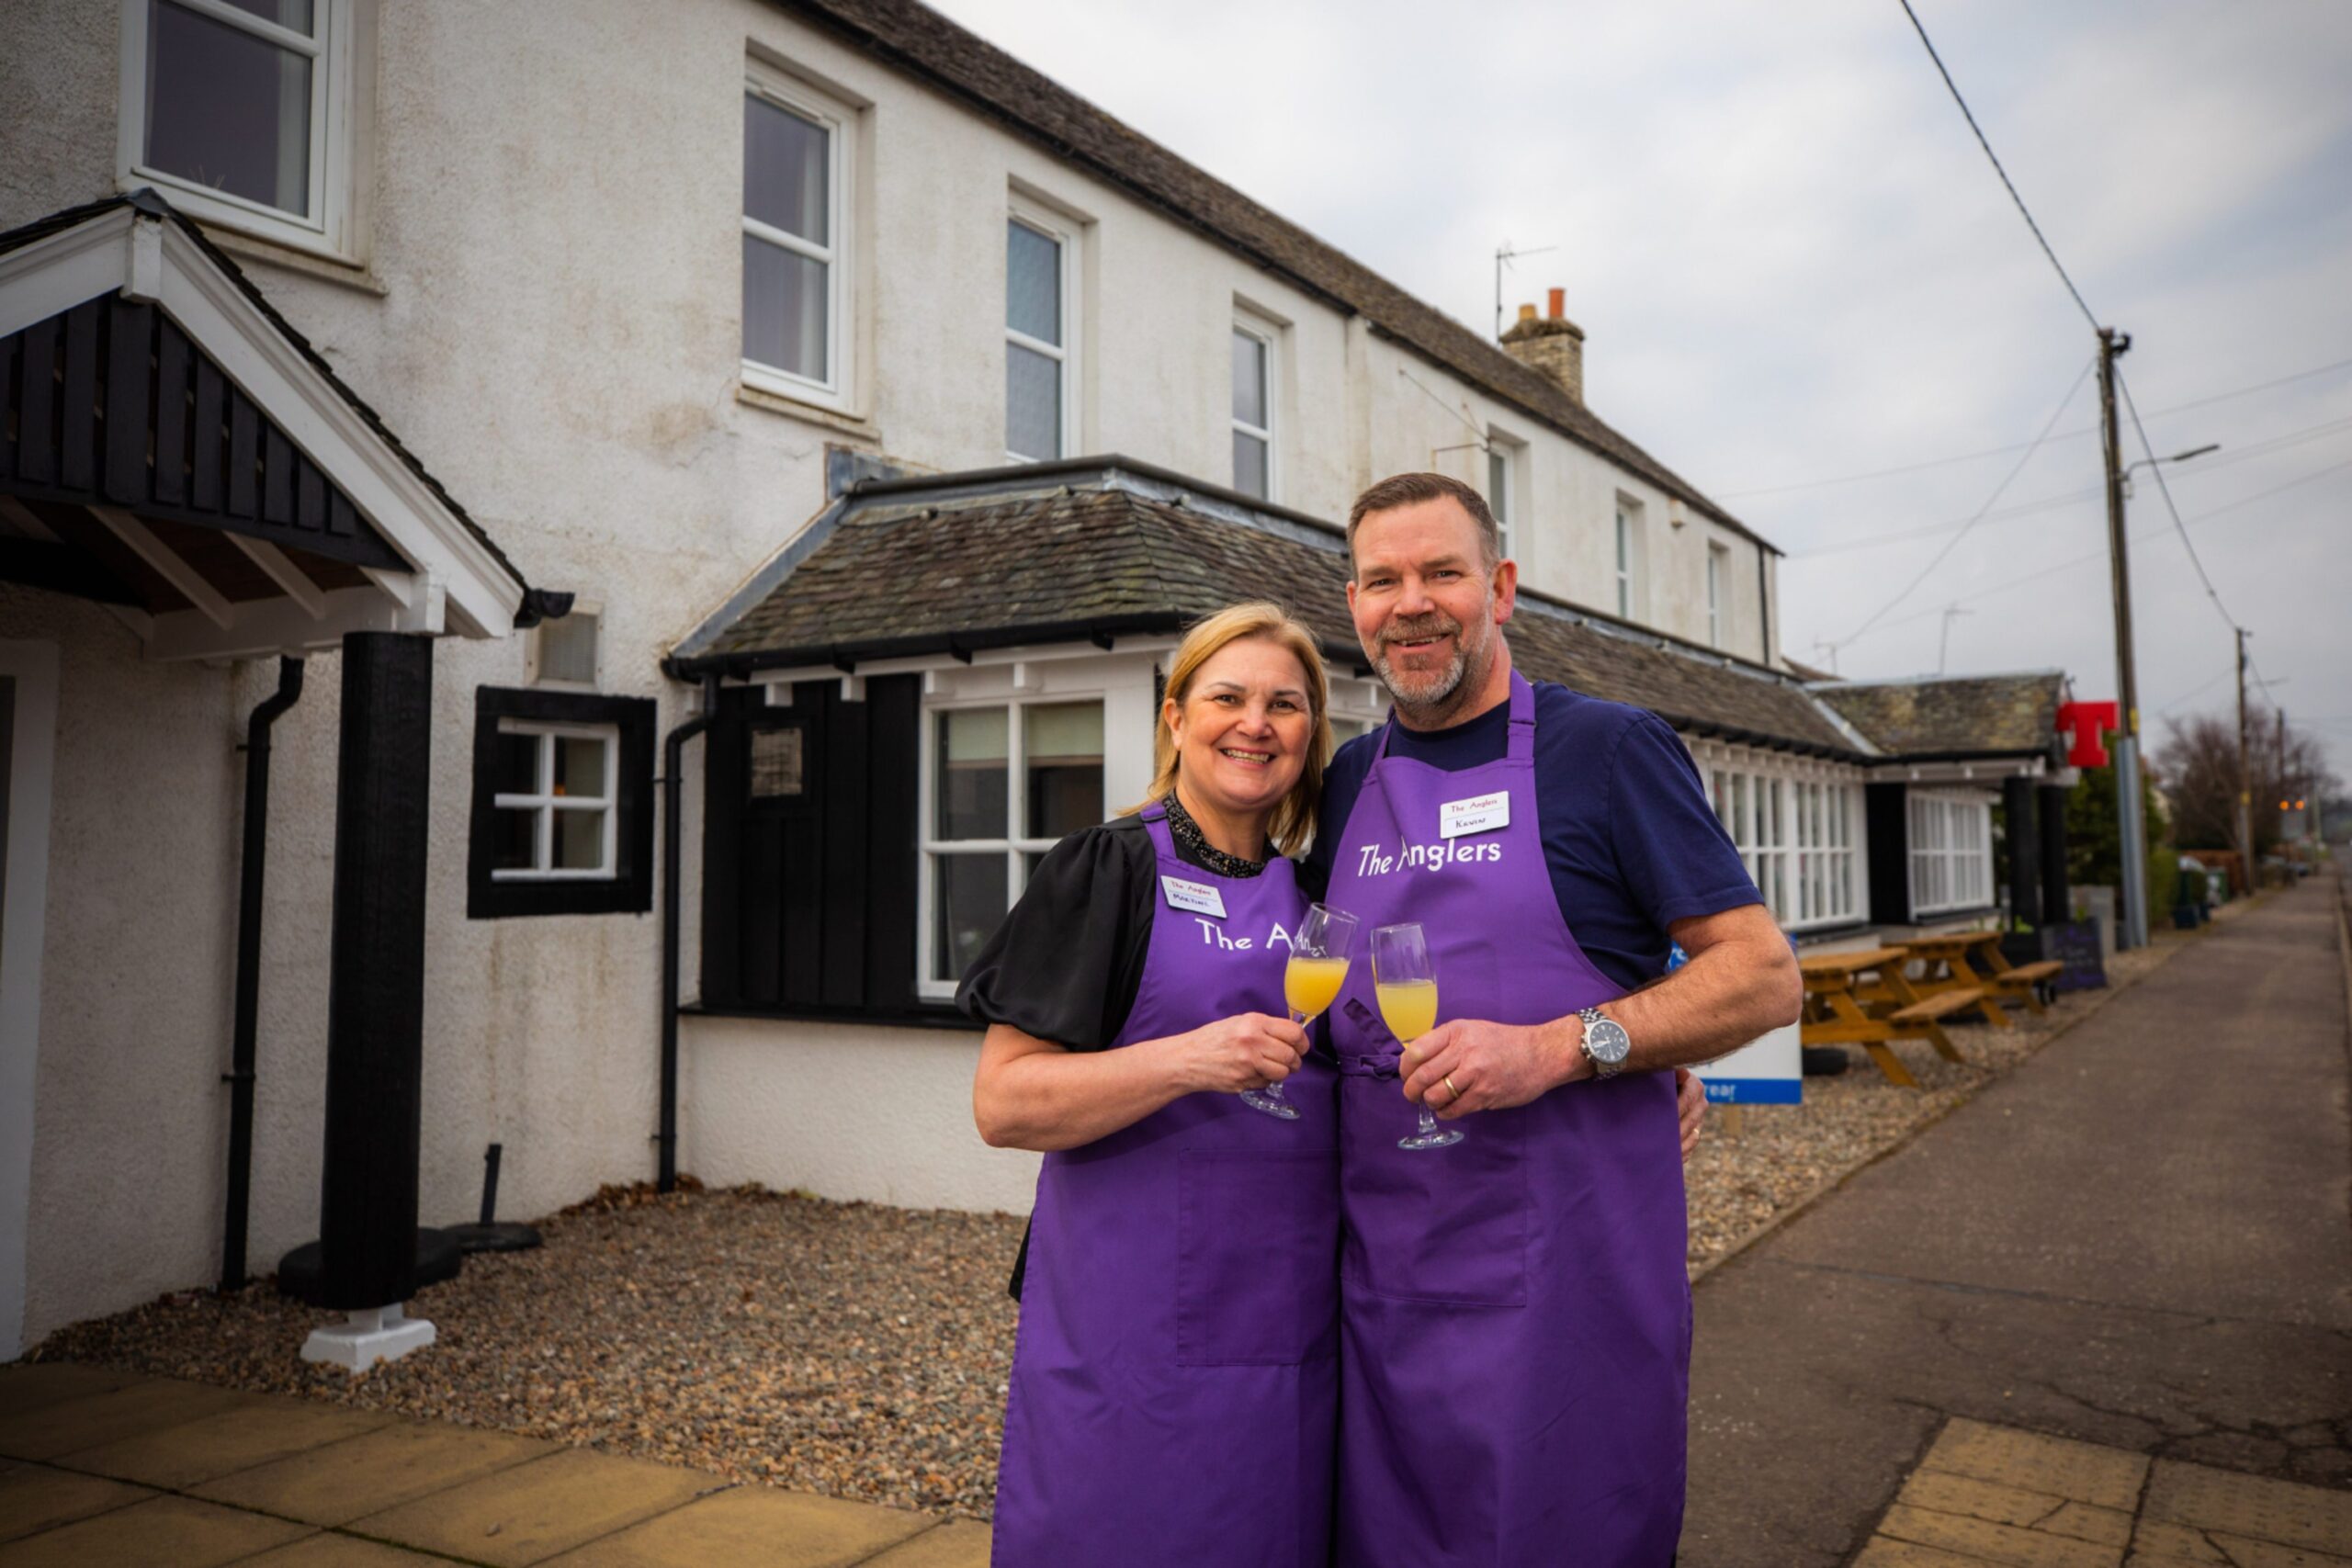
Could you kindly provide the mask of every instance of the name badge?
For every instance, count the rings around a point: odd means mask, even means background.
[[[1160,878],[1166,901],[1170,908],[1188,912],[1224,918],[1227,913],[1219,889],[1213,886],[1185,880],[1163,874]]]
[[[1508,826],[1510,819],[1510,794],[1506,791],[1484,795],[1441,805],[1440,837],[1448,839],[1491,830]]]

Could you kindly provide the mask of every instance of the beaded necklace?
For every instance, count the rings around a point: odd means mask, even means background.
[[[1225,852],[1207,842],[1202,829],[1182,804],[1173,789],[1163,798],[1171,838],[1204,867],[1220,875],[1234,878],[1252,878],[1263,873],[1267,861],[1251,860]]]

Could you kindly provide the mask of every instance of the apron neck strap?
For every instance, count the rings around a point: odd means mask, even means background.
[[[1167,808],[1163,801],[1153,801],[1137,814],[1144,824],[1159,859],[1164,862],[1179,860],[1168,821]]]

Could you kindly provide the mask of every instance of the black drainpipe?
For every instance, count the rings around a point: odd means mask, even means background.
[[[662,982],[660,1076],[660,1129],[658,1134],[658,1191],[674,1191],[676,1182],[677,1109],[682,877],[680,872],[682,818],[680,791],[684,743],[712,725],[718,701],[718,676],[706,673],[703,679],[700,714],[672,729],[665,739],[663,774],[663,827]]]
[[[220,1290],[227,1292],[245,1285],[249,1198],[254,1097],[254,1071],[263,897],[268,815],[270,737],[273,722],[296,702],[302,689],[304,664],[300,659],[280,658],[278,690],[252,711],[248,723],[233,1021],[232,1069],[222,1077],[232,1087],[229,1162]]]

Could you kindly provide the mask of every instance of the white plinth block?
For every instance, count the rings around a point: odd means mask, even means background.
[[[300,1349],[301,1359],[337,1364],[356,1373],[380,1360],[391,1360],[433,1343],[437,1336],[434,1325],[427,1320],[405,1318],[401,1303],[352,1312],[343,1325],[322,1325],[312,1331]]]

